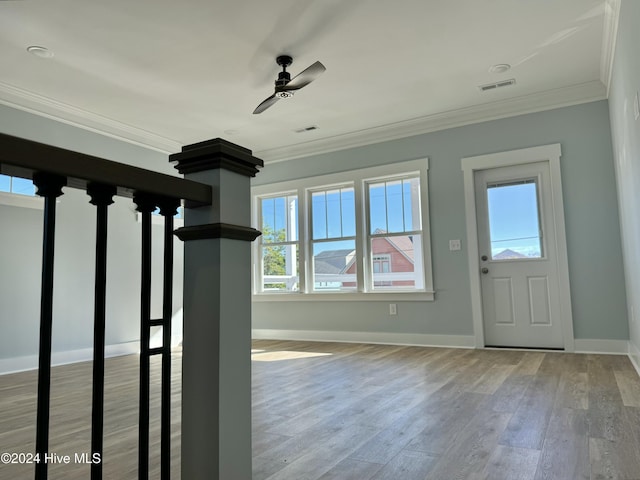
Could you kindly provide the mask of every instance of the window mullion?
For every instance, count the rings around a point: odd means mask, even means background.
[[[327,200],[327,193],[326,189],[323,193],[324,197],[324,222],[325,234],[325,238],[329,238],[329,200]]]
[[[254,267],[254,292],[259,293],[263,292],[264,278],[264,264],[262,251],[263,239],[262,235],[259,235],[258,241],[254,242],[254,246],[253,250],[254,254],[254,265],[258,264],[258,268]],[[263,231],[263,222],[262,201],[258,196],[253,198],[254,217],[255,227]]]
[[[368,196],[363,182],[354,182],[355,219],[356,233],[356,270],[357,288],[358,292],[366,292],[370,290],[368,282],[369,272],[370,267],[365,260],[368,254],[367,237],[369,219],[368,214]]]
[[[384,194],[385,216],[385,229],[388,233],[389,229],[389,213],[388,192],[388,181],[384,181]]]
[[[338,201],[339,207],[340,227],[340,237],[344,237],[343,225],[342,204],[342,189],[341,187],[338,191]]]
[[[309,267],[309,262],[308,257],[309,253],[308,242],[311,235],[310,225],[312,220],[310,214],[308,197],[309,193],[302,188],[297,189],[298,201],[298,231],[299,259],[298,269],[299,285],[299,291],[303,293],[308,293],[307,287],[308,283]]]
[[[401,185],[400,191],[401,195],[402,215],[402,219],[403,231],[406,231],[405,212],[405,196],[404,191],[405,181],[403,178],[400,182],[400,187]]]

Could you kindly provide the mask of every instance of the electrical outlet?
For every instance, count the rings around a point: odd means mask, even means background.
[[[392,315],[397,315],[397,304],[392,304],[394,303],[390,304],[389,305],[389,314]]]
[[[449,240],[449,250],[452,251],[459,251],[461,248],[461,242],[459,239]]]

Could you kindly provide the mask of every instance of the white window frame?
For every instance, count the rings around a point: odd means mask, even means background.
[[[263,223],[261,205],[261,200],[265,199],[295,196],[298,203],[298,217],[295,222],[298,225],[297,240],[286,240],[282,242],[274,242],[264,243],[261,235],[253,244],[258,248],[253,250],[252,257],[254,267],[254,292],[260,292],[265,295],[281,295],[294,294],[304,289],[305,280],[303,275],[300,275],[300,265],[294,262],[295,273],[281,280],[285,283],[293,278],[297,278],[298,290],[292,291],[278,291],[268,292],[262,291],[264,283],[264,270],[262,249],[266,246],[276,247],[281,246],[286,247],[296,246],[298,250],[298,257],[302,258],[303,245],[301,241],[300,222],[300,199],[299,192],[292,190],[271,194],[263,195],[256,197],[253,210],[254,216],[254,224],[261,226],[256,228],[260,229]],[[287,221],[287,229],[291,232],[291,220],[288,216]]]
[[[309,221],[309,225],[307,242],[309,255],[309,269],[311,270],[307,283],[309,293],[318,293],[323,291],[315,288],[316,278],[315,265],[313,252],[316,244],[337,242],[344,241],[354,241],[354,249],[357,253],[359,249],[357,233],[352,236],[345,236],[329,237],[327,231],[327,238],[313,239],[313,193],[324,192],[335,190],[340,190],[344,188],[352,188],[354,191],[354,203],[355,201],[355,188],[353,182],[347,182],[336,185],[324,185],[320,187],[306,189],[309,211],[307,212]],[[342,293],[352,293],[356,289],[345,289]],[[358,218],[357,212],[355,220],[357,226]],[[341,222],[341,230],[342,228],[342,220]],[[357,282],[357,278],[353,280]]]
[[[369,252],[374,238],[390,238],[398,236],[423,235],[423,230],[407,230],[399,232],[371,233],[372,228],[370,224],[370,210],[369,185],[382,182],[400,181],[415,177],[420,172],[411,172],[402,174],[369,179],[364,182],[365,190],[366,208],[366,237],[364,254],[368,261],[370,271],[367,277],[368,284],[367,286],[368,290],[376,290],[373,268],[373,255]],[[393,287],[377,286],[377,291],[403,291]],[[422,279],[418,279],[417,284],[417,288],[409,291],[423,291]],[[414,250],[417,254],[416,259],[420,259],[423,264],[422,257],[422,250],[419,248]],[[420,220],[421,226],[424,219],[422,212],[422,205],[420,205]],[[406,272],[396,273],[396,277],[404,277]],[[423,185],[420,181],[420,196],[423,196],[422,191]],[[399,280],[403,278],[395,278]]]
[[[433,301],[435,293],[433,285],[428,194],[428,158],[414,160],[355,170],[251,187],[253,228],[260,229],[260,199],[294,193],[298,195],[298,215],[299,263],[298,267],[300,290],[293,292],[262,292],[262,271],[261,252],[262,244],[258,239],[253,246],[253,301],[309,301],[326,300],[351,301]],[[366,193],[367,184],[375,180],[401,178],[419,173],[420,181],[420,195],[421,235],[423,258],[424,285],[422,289],[401,291],[385,290],[373,290],[369,285],[372,281],[372,266],[368,258],[368,213]],[[357,283],[359,290],[350,292],[331,292],[313,291],[313,271],[310,192],[347,186],[354,187],[356,216]]]

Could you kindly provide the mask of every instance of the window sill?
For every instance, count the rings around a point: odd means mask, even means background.
[[[424,292],[382,292],[360,293],[283,293],[261,294],[254,294],[251,299],[255,302],[309,302],[338,301],[359,301],[363,302],[378,301],[382,301],[387,302],[392,301],[396,302],[411,301],[435,301],[435,292],[430,291]]]
[[[3,205],[15,207],[28,208],[40,210],[44,210],[44,201],[42,197],[36,196],[23,195],[12,193],[0,192],[0,205]]]

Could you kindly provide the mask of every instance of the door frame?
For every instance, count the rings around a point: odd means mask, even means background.
[[[561,149],[560,143],[541,146],[507,151],[497,153],[461,158],[461,165],[464,176],[465,208],[466,218],[467,246],[473,324],[476,348],[485,348],[478,239],[474,177],[476,171],[500,167],[520,165],[537,162],[548,162],[551,186],[551,207],[556,233],[556,244],[559,288],[560,292],[560,311],[565,352],[575,351],[570,291],[570,287],[565,227],[560,163]]]

